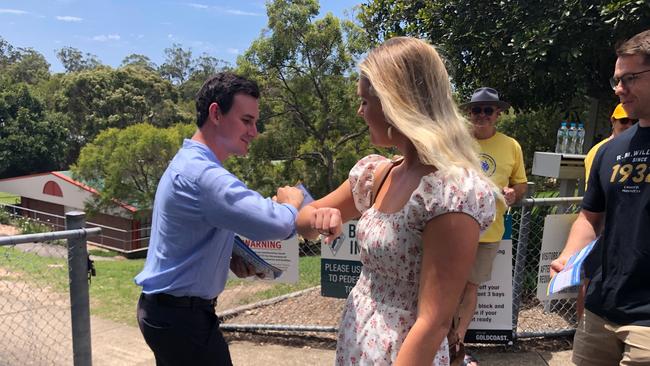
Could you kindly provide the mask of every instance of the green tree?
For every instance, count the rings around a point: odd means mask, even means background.
[[[247,179],[250,185],[267,194],[272,193],[277,184],[294,184],[300,178],[316,196],[321,196],[337,187],[345,178],[349,170],[361,155],[371,151],[366,134],[367,128],[356,114],[358,99],[355,94],[357,76],[354,71],[355,59],[361,52],[362,32],[350,22],[342,21],[331,14],[315,20],[319,12],[319,6],[317,0],[302,0],[298,1],[276,0],[267,4],[268,32],[255,41],[238,62],[238,71],[257,80],[262,89],[260,129],[264,131],[253,144],[248,159],[239,159],[229,167]]]
[[[176,85],[181,85],[189,78],[193,71],[192,54],[191,49],[185,50],[181,44],[174,43],[171,47],[164,50],[166,56],[165,61],[159,68],[159,72],[161,76]]]
[[[94,139],[100,131],[109,128],[123,128],[137,123],[148,122],[156,126],[166,127],[179,122],[189,122],[192,116],[181,111],[177,105],[179,92],[170,83],[160,77],[156,72],[132,66],[127,66],[116,70],[108,67],[100,67],[90,70],[68,74],[60,81],[60,88],[53,100],[54,108],[67,116],[70,122],[70,130],[75,133],[69,159],[70,163],[75,161],[81,147],[86,143]]]
[[[607,81],[613,72],[615,43],[650,27],[650,2],[643,0],[613,0],[559,1],[543,0],[532,3],[525,0],[373,0],[361,5],[358,18],[370,35],[375,35],[377,41],[396,35],[410,35],[426,38],[442,49],[452,69],[453,81],[462,96],[468,97],[476,87],[487,85],[495,87],[518,109],[524,109],[554,106],[566,111],[576,99],[583,100],[584,95],[610,104],[614,96]]]
[[[159,180],[170,161],[179,149],[184,138],[190,138],[196,127],[189,124],[179,124],[166,128],[158,128],[148,123],[140,123],[123,129],[111,128],[103,131],[90,143],[83,148],[76,164],[71,167],[73,177],[97,189],[100,193],[96,200],[88,203],[87,209],[92,212],[114,205],[115,200],[129,204],[141,210],[147,210],[152,208],[155,193]]]
[[[84,71],[85,70],[91,70],[102,65],[96,55],[88,53],[83,54],[80,50],[72,47],[64,47],[57,51],[57,57],[61,62],[68,73]]]
[[[3,70],[6,66],[15,62],[17,58],[18,53],[14,47],[10,43],[0,36],[0,70]]]
[[[0,178],[10,177],[62,169],[65,161],[68,137],[68,132],[58,115],[46,113],[42,102],[30,92],[28,85],[21,83],[12,85],[5,85],[0,91]]]
[[[22,49],[22,48],[17,51],[17,60],[6,67],[5,74],[13,83],[23,82],[29,84],[36,84],[42,81],[46,80],[50,77],[49,68],[49,64],[43,55],[36,51],[30,48]]]
[[[179,91],[183,100],[194,100],[194,96],[201,87],[207,78],[221,71],[228,69],[229,65],[226,61],[218,59],[205,53],[204,52],[201,56],[191,61],[192,65],[188,79],[179,86]]]
[[[150,70],[156,70],[157,66],[154,62],[152,62],[150,58],[144,55],[140,54],[132,54],[125,57],[122,62],[120,67],[131,66],[135,66]]]
[[[36,84],[49,78],[49,64],[43,55],[31,48],[15,48],[0,36],[0,79],[3,79],[10,84],[14,84],[23,82],[29,84]]]

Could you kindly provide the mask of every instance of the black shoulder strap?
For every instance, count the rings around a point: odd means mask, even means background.
[[[375,176],[375,183],[379,184],[373,184],[372,194],[371,197],[370,206],[374,205],[377,195],[381,188],[385,182],[391,170],[401,162],[403,158],[401,157],[392,159],[389,163],[384,165],[380,168],[381,170],[377,176]]]

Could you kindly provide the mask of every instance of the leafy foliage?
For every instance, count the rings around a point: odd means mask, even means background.
[[[90,70],[98,67],[102,64],[95,55],[88,53],[83,54],[82,52],[75,48],[71,47],[64,47],[57,51],[57,57],[61,62],[68,73]]]
[[[318,197],[332,190],[344,180],[349,170],[361,155],[370,151],[365,124],[356,116],[357,100],[355,94],[357,77],[354,71],[355,57],[360,54],[361,31],[351,23],[342,21],[330,14],[316,20],[319,8],[317,0],[303,0],[297,1],[277,0],[267,4],[268,32],[257,39],[238,61],[238,71],[257,80],[262,89],[260,130],[264,131],[253,144],[248,158],[238,160],[228,167],[246,177],[252,186],[268,194],[279,184],[293,184],[300,179]]]
[[[178,87],[181,97],[186,100],[193,100],[196,93],[208,77],[229,67],[227,62],[216,58],[205,53],[201,54],[198,58],[194,58],[191,49],[185,49],[179,44],[173,44],[172,47],[165,49],[166,60],[158,69],[159,74],[165,79]]]
[[[154,70],[157,68],[156,63],[152,62],[150,58],[144,55],[140,54],[132,54],[125,57],[122,62],[121,67],[130,66],[134,66],[143,68],[149,70]]]
[[[192,116],[183,112],[176,103],[178,102],[178,92],[170,83],[162,79],[153,71],[134,66],[128,66],[114,70],[105,66],[90,70],[66,75],[60,82],[60,87],[53,101],[55,109],[69,117],[70,129],[75,134],[69,162],[75,161],[81,146],[95,138],[99,132],[109,128],[123,128],[137,123],[146,122],[156,126],[166,127],[179,122],[189,122]]]
[[[524,0],[374,0],[361,5],[359,19],[370,35],[376,35],[376,41],[396,35],[411,35],[425,38],[441,48],[452,68],[453,80],[461,94],[467,98],[476,87],[488,85],[497,88],[517,110],[552,106],[565,110],[575,97],[586,95],[605,102],[614,98],[606,80],[611,76],[615,59],[614,44],[650,27],[650,3],[643,0],[617,0],[559,1],[543,0],[532,3]]]
[[[10,177],[60,169],[64,163],[68,144],[68,131],[56,114],[51,114],[45,111],[43,103],[31,93],[27,84],[20,83],[12,85],[6,85],[0,92],[0,178]]]
[[[71,167],[74,178],[83,182],[96,189],[100,192],[98,199],[87,206],[88,211],[95,212],[99,209],[113,206],[116,200],[132,205],[139,209],[146,210],[152,207],[157,185],[169,162],[180,147],[183,139],[190,137],[196,127],[188,124],[180,124],[167,128],[158,128],[148,123],[141,123],[127,127],[123,129],[111,128],[102,131],[93,142],[85,146],[82,150],[77,163]]]
[[[563,117],[563,112],[551,107],[534,111],[522,111],[506,115],[502,115],[498,122],[497,129],[501,132],[517,140],[521,146],[524,157],[524,162],[528,176],[531,172],[534,153],[536,151],[554,151],[557,127],[555,123],[549,123],[549,121],[561,121]]]

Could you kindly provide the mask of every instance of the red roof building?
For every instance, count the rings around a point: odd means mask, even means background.
[[[0,192],[7,192],[21,197],[19,207],[13,208],[19,214],[30,217],[44,223],[54,226],[58,230],[63,230],[65,226],[64,213],[71,211],[84,211],[85,203],[94,199],[98,192],[94,189],[72,178],[68,171],[57,171],[10,178],[0,179]],[[114,250],[130,255],[145,254],[148,243],[150,220],[150,213],[140,211],[133,206],[115,201],[115,206],[107,211],[91,215],[86,217],[87,227],[102,227],[102,233],[101,237],[89,238],[89,242],[99,246]]]

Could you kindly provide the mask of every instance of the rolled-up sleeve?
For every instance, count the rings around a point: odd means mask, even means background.
[[[279,204],[268,198],[264,198],[257,192],[248,188],[245,184],[224,169],[215,168],[204,171],[197,182],[200,188],[200,203],[202,211],[205,215],[205,219],[209,225],[233,231],[254,240],[273,240],[286,239],[295,235],[295,220],[298,212],[294,207],[288,204]]]

